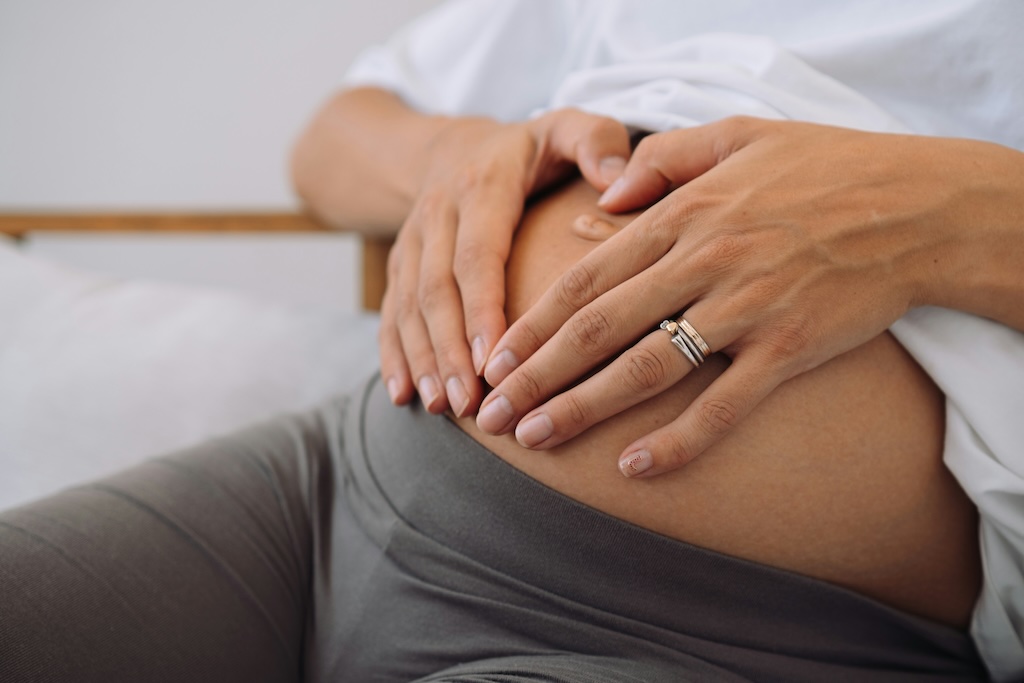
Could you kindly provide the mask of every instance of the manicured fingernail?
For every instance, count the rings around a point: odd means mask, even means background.
[[[432,376],[426,375],[421,378],[418,384],[419,393],[424,407],[429,409],[436,401],[439,397],[439,393],[437,384]]]
[[[449,403],[457,417],[462,417],[469,403],[469,396],[462,382],[458,378],[453,376],[448,379],[446,383],[446,387]]]
[[[393,377],[387,379],[386,385],[389,396],[393,404],[397,405],[397,401],[399,392],[399,385],[397,379]]]
[[[601,196],[598,200],[598,205],[602,207],[614,202],[616,200],[623,194],[626,186],[624,177],[619,177]]]
[[[511,373],[518,365],[517,359],[509,350],[505,349],[495,356],[486,367],[485,374],[491,386],[495,386]]]
[[[481,336],[477,336],[472,343],[472,357],[475,371],[478,375],[482,375],[487,355],[487,348],[486,343]]]
[[[618,230],[617,226],[598,218],[588,214],[584,214],[576,218],[572,225],[572,230],[573,234],[580,238],[592,241],[603,241],[614,235]]]
[[[515,434],[518,441],[524,447],[531,448],[539,444],[549,438],[553,432],[553,425],[551,420],[547,414],[543,413],[538,413],[520,422],[515,430]]]
[[[603,182],[607,184],[614,183],[622,174],[626,166],[627,162],[625,158],[617,156],[611,156],[600,159],[599,166],[599,173]]]
[[[477,426],[485,432],[492,434],[502,433],[509,424],[514,416],[514,412],[508,399],[501,395],[495,395],[480,411],[477,417]]]
[[[619,460],[618,465],[621,473],[627,477],[632,477],[648,470],[653,466],[653,458],[651,453],[646,448],[623,455]]]

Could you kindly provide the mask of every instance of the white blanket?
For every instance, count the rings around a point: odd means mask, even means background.
[[[303,409],[353,386],[375,367],[366,360],[376,358],[376,317],[338,312],[302,311],[248,297],[206,289],[114,278],[77,271],[29,257],[0,241],[0,433],[0,510],[118,470],[144,458],[180,448],[280,412]]]
[[[445,5],[408,27],[386,45],[368,50],[347,75],[347,85],[377,85],[395,91],[417,109],[450,114],[482,114],[513,121],[550,108],[573,106],[619,119],[630,126],[653,131],[704,123],[735,114],[813,121],[862,129],[978,138],[1024,150],[1024,49],[1017,33],[1024,25],[1024,3],[1007,0],[868,0],[840,3],[794,0],[775,2],[650,0],[640,3],[621,0],[463,0]],[[994,679],[1008,681],[1024,678],[1024,335],[986,321],[942,309],[921,309],[898,322],[892,330],[948,396],[945,461],[980,510],[985,584],[973,618],[972,633]]]

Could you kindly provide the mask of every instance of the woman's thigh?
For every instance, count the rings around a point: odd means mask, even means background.
[[[0,681],[301,681],[311,568],[312,518],[325,503],[320,492],[330,488],[328,433],[318,414],[300,418],[285,418],[170,456],[148,461],[125,472],[0,514]]]

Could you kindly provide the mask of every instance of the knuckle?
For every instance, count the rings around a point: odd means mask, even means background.
[[[450,300],[451,286],[449,281],[446,277],[434,275],[425,275],[421,279],[417,293],[417,301],[420,308],[426,311],[436,310],[440,307],[444,306]]]
[[[584,358],[602,358],[611,351],[614,339],[612,331],[614,328],[606,313],[591,306],[580,311],[569,322],[566,328],[566,340],[571,349]]]
[[[442,375],[448,375],[450,370],[454,369],[459,367],[459,360],[462,354],[460,353],[459,344],[456,340],[446,339],[437,340],[434,344],[435,358]]]
[[[670,470],[680,468],[692,461],[697,454],[695,445],[683,433],[674,430],[664,434],[663,450],[662,450],[665,466]]]
[[[582,308],[593,300],[598,294],[599,281],[598,276],[592,267],[585,263],[581,262],[570,268],[559,281],[556,291],[557,298],[566,309],[575,311]]]
[[[724,119],[712,125],[716,126],[716,143],[717,153],[720,158],[724,158],[746,144],[770,130],[779,122],[746,115],[735,115]]]
[[[612,119],[602,116],[590,114],[585,114],[586,118],[585,123],[586,136],[589,138],[607,138],[617,134],[621,131],[625,130],[622,124]]]
[[[735,426],[738,420],[738,412],[735,405],[725,399],[707,399],[699,405],[696,416],[698,426],[709,436],[714,437],[725,433]]]
[[[454,177],[455,188],[461,194],[470,194],[476,191],[480,188],[491,185],[495,180],[497,173],[494,165],[483,163],[472,163],[464,166],[455,172]]]
[[[532,321],[522,317],[516,324],[514,329],[518,339],[517,348],[525,349],[529,353],[541,347],[547,339],[535,325]]]
[[[786,293],[789,288],[783,280],[772,272],[763,272],[745,286],[744,297],[756,305],[762,307],[766,307],[777,301]]]
[[[784,323],[767,333],[764,343],[769,362],[776,363],[783,363],[801,354],[814,345],[814,335],[811,325],[793,321]]]
[[[453,272],[457,280],[462,282],[480,272],[481,269],[493,264],[496,258],[501,262],[494,250],[485,245],[475,241],[468,241],[464,244],[459,244],[453,256]]]
[[[537,375],[529,367],[521,367],[514,373],[515,385],[515,394],[526,398],[528,402],[534,402],[538,400],[542,397],[544,390],[544,386]]]
[[[645,394],[659,387],[668,374],[668,370],[662,357],[647,348],[639,348],[625,358],[625,381],[629,389],[634,393]]]
[[[394,281],[398,274],[402,257],[402,250],[400,241],[391,250],[388,255],[386,267],[389,280]]]
[[[570,391],[562,396],[563,409],[565,418],[571,426],[571,432],[575,433],[587,427],[591,422],[591,416],[592,412],[585,402],[581,401],[580,398]]]
[[[500,300],[483,296],[463,296],[461,303],[464,320],[467,326],[467,334],[470,329],[475,330],[481,326],[485,326],[490,321],[501,315],[502,307]],[[478,292],[478,294],[486,294],[486,292]]]
[[[596,116],[597,125],[601,131],[605,133],[618,135],[621,134],[628,137],[628,132],[625,125],[621,121],[605,116]]]
[[[723,118],[722,123],[724,126],[741,127],[750,125],[755,119],[748,115],[740,114],[736,114]]]
[[[734,265],[747,257],[750,249],[749,238],[740,232],[723,231],[707,239],[704,245],[700,248],[695,256],[700,264],[712,272],[716,272]]]
[[[736,135],[749,130],[757,123],[757,118],[747,115],[732,115],[721,120],[718,124],[719,128],[728,136]]]
[[[400,317],[408,317],[419,313],[419,304],[416,292],[405,289],[396,292],[396,305],[397,311]]]
[[[422,192],[417,199],[413,212],[413,214],[410,218],[412,222],[433,220],[446,212],[450,204],[449,200],[445,193],[439,189],[432,189]]]
[[[635,163],[639,163],[643,165],[649,165],[652,159],[657,155],[657,151],[661,144],[662,140],[662,136],[655,133],[643,137],[636,146],[634,150],[631,158]]]
[[[382,347],[386,347],[390,350],[394,342],[396,331],[389,322],[382,321],[382,324],[378,327],[377,336],[378,344]]]
[[[650,220],[646,227],[651,239],[667,248],[695,229],[700,228],[712,205],[710,198],[698,191],[691,191],[684,196],[674,195],[671,205],[663,208],[660,203],[648,210]],[[693,258],[700,258],[699,246],[693,254]]]

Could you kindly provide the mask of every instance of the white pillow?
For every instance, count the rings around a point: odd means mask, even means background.
[[[73,270],[24,255],[11,245],[0,242],[0,510],[117,470],[152,455],[176,449],[282,411],[300,410],[351,387],[377,367],[375,316],[333,311],[298,310],[232,293],[169,284],[129,281]]]

